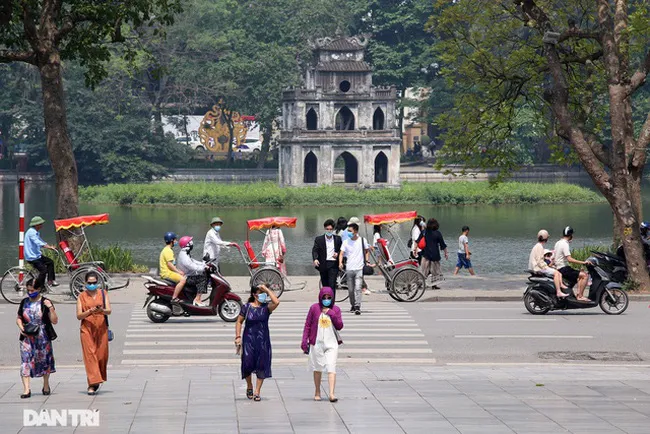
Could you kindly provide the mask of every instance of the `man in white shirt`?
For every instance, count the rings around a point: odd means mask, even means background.
[[[571,257],[570,247],[569,242],[572,241],[574,231],[572,227],[568,226],[563,230],[563,238],[558,241],[555,245],[555,262],[557,270],[562,274],[563,278],[569,282],[572,288],[577,282],[578,288],[578,292],[576,298],[580,301],[590,301],[583,295],[588,281],[588,275],[583,271],[579,271],[573,268],[568,264],[572,263],[582,265],[588,264],[586,262],[577,260]]]
[[[214,217],[211,221],[211,226],[206,235],[204,243],[203,256],[209,255],[210,262],[214,263],[219,271],[219,264],[221,247],[229,247],[234,245],[234,243],[221,240],[220,231],[224,221],[218,217]]]
[[[369,264],[369,246],[367,241],[358,235],[359,227],[357,223],[348,224],[348,229],[351,237],[342,242],[341,253],[339,256],[339,268],[343,271],[343,257],[347,258],[346,267],[345,266],[348,282],[348,288],[351,306],[351,311],[358,315],[362,314],[360,309],[362,298],[362,293],[363,271],[364,265]]]

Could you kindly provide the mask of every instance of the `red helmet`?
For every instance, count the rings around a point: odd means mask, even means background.
[[[193,237],[188,236],[184,236],[180,238],[179,243],[179,247],[182,249],[186,248],[191,242],[192,244]]]

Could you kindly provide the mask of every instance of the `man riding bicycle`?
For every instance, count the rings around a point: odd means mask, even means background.
[[[40,231],[45,221],[41,216],[34,216],[29,223],[30,228],[25,232],[24,249],[24,256],[26,261],[39,271],[39,273],[34,286],[42,288],[47,277],[48,285],[53,286],[58,286],[55,277],[54,262],[49,258],[42,255],[42,247],[56,251],[56,247],[48,244],[41,238]]]

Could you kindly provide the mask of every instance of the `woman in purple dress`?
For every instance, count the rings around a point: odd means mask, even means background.
[[[280,302],[276,295],[264,285],[260,285],[251,288],[251,294],[246,305],[242,309],[236,324],[236,331],[235,344],[241,351],[241,368],[242,378],[246,380],[247,386],[246,397],[255,401],[261,401],[260,392],[264,379],[272,377],[271,367],[272,351],[268,323],[270,314],[276,309]],[[254,372],[256,376],[256,387],[253,391],[252,378]],[[242,340],[242,326],[245,322],[245,326]]]
[[[20,302],[16,323],[20,331],[21,375],[23,386],[23,392],[20,396],[24,399],[31,397],[30,378],[43,377],[42,395],[50,395],[51,391],[49,380],[50,374],[55,372],[55,364],[52,347],[52,340],[56,339],[56,334],[52,325],[59,321],[54,306],[50,300],[41,296],[39,288],[34,288],[34,278],[26,282],[27,297]]]

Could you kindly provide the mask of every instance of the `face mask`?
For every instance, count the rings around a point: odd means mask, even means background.
[[[354,232],[352,230],[348,230],[348,232],[350,236],[354,236]]]
[[[328,307],[332,304],[332,300],[330,299],[322,299],[322,304],[324,307]]]
[[[40,291],[36,290],[38,291],[32,292],[28,292],[28,296],[31,298],[35,298],[39,295]]]
[[[214,227],[214,231],[218,233],[219,231],[220,233],[221,226],[218,226],[218,225]]]
[[[86,284],[86,289],[92,291],[97,289],[99,285],[95,283],[91,284]]]
[[[422,222],[421,224],[420,222],[420,226],[422,229],[426,228],[426,223]]]
[[[326,231],[325,234],[326,236],[331,237],[333,235],[333,231]]]
[[[267,303],[268,302],[267,298],[268,298],[266,293],[262,293],[257,296],[259,302],[263,304]]]

